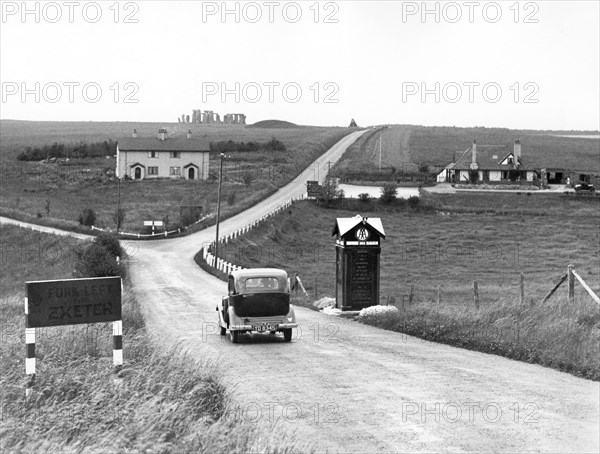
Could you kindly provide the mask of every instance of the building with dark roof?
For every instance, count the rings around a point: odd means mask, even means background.
[[[193,138],[190,130],[185,137],[168,137],[167,129],[160,129],[156,137],[139,138],[135,129],[131,137],[119,139],[117,143],[117,152],[116,175],[119,178],[129,177],[133,179],[158,178],[181,178],[195,180],[207,180],[209,172],[209,157],[210,145],[208,140],[201,138]]]
[[[522,157],[520,140],[515,141],[513,150],[507,153],[504,147],[489,146],[482,149],[477,147],[475,139],[472,146],[463,153],[455,162],[448,165],[438,179],[454,183],[468,183],[474,181],[484,183],[509,183],[532,182],[537,179],[539,169],[527,164]]]

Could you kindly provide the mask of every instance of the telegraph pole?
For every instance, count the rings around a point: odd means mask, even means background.
[[[380,130],[379,145],[379,172],[381,172],[382,160],[382,135]]]
[[[223,167],[223,161],[225,157],[224,153],[220,153],[220,168],[219,179],[218,194],[217,209],[216,228],[215,251],[215,264],[218,257],[219,239],[219,234],[220,214],[221,192],[222,183]]]
[[[118,195],[117,208],[117,212],[116,217],[117,215],[117,223],[116,221],[117,226],[116,229],[117,233],[118,233],[120,229],[121,217],[121,213],[120,194],[121,190],[120,185],[121,178],[117,176],[118,186]]]

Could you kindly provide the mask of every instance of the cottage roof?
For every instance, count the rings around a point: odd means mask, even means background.
[[[120,151],[169,151],[210,152],[210,145],[208,140],[204,138],[168,137],[164,140],[161,140],[156,137],[143,138],[141,137],[130,137],[118,139],[118,147]]]
[[[526,164],[521,156],[521,165],[517,167],[513,164],[502,164],[507,158],[515,155],[512,151],[507,153],[505,147],[499,146],[489,146],[483,147],[478,144],[476,152],[476,159],[478,166],[478,170],[511,170],[515,169],[522,170],[535,170],[535,167]],[[472,162],[472,146],[459,157],[455,163],[449,165],[446,169],[457,170],[470,170],[470,166]]]
[[[385,234],[383,226],[380,218],[364,218],[359,214],[358,214],[351,218],[337,218],[336,223],[332,231],[332,235],[336,235],[343,236],[358,225],[364,221],[367,224],[379,233],[382,238],[385,238]]]

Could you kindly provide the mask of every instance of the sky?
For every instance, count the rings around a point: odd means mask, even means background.
[[[360,126],[383,124],[417,124],[433,126],[482,126],[521,129],[598,130],[600,121],[600,1],[518,1],[412,2],[388,1],[287,2],[283,1],[247,2],[152,1],[120,2],[112,1],[73,1],[41,2],[1,1],[0,42],[0,79],[2,88],[0,118],[28,120],[172,122],[195,109],[246,114],[248,123],[275,118],[305,125],[347,126],[353,117]]]

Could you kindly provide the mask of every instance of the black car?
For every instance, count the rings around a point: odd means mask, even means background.
[[[578,184],[577,183],[574,188],[576,192],[586,191],[593,192],[595,191],[595,189],[594,185],[586,182],[582,182]]]

